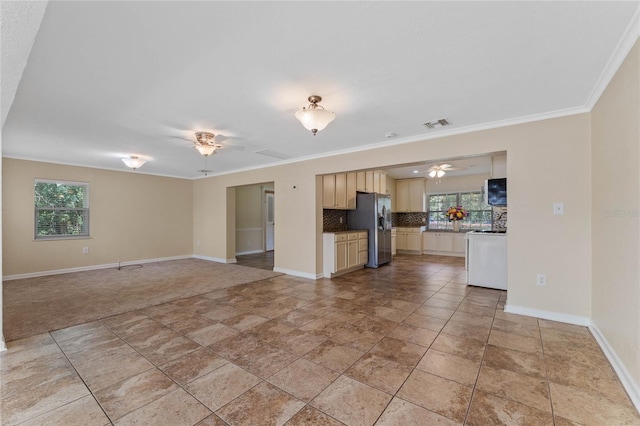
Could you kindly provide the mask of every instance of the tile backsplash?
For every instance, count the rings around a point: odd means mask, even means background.
[[[392,213],[392,226],[397,227],[417,227],[426,225],[427,213],[421,212],[417,212],[413,213]]]
[[[492,211],[492,230],[507,230],[507,208],[494,207]]]
[[[345,210],[323,209],[323,232],[332,232],[343,231],[347,230],[347,211]]]

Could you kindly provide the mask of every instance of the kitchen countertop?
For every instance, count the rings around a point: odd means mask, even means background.
[[[330,234],[340,234],[344,233],[361,232],[368,232],[368,231],[363,229],[361,230],[347,230],[329,231],[323,231],[323,233]]]

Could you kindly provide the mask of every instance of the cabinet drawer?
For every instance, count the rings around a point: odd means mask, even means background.
[[[358,238],[358,233],[350,233],[346,234],[348,235],[348,240],[357,240]]]
[[[367,237],[367,233],[366,231],[364,232],[359,232],[358,234],[358,238],[361,239],[366,239]]]
[[[368,255],[367,251],[361,251],[363,252],[359,252],[358,261],[359,259],[359,264],[366,264],[368,261]]]
[[[335,242],[340,242],[347,241],[347,235],[349,234],[335,234]]]

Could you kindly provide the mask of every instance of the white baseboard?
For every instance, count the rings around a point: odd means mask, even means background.
[[[294,276],[311,279],[315,280],[323,278],[323,274],[314,274],[293,270],[275,267],[273,269],[274,272],[278,272],[293,276]]]
[[[193,255],[192,257],[196,259],[211,261],[219,263],[223,263],[228,264],[237,263],[237,261],[235,258],[227,259],[198,255]]]
[[[125,266],[166,261],[185,259],[188,259],[194,257],[191,255],[183,255],[179,256],[139,260],[115,263],[95,265],[80,267],[62,269],[36,272],[3,276],[3,281],[7,281],[21,279],[70,273],[112,268],[116,268],[119,266]]]
[[[262,250],[252,250],[250,251],[238,252],[237,251],[236,256],[241,255],[256,254],[260,253],[264,253],[266,251]]]
[[[3,334],[0,334],[1,339],[0,342],[0,352],[6,351],[7,349],[6,343]]]
[[[592,334],[602,349],[605,355],[614,369],[623,386],[627,392],[637,411],[640,413],[640,384],[637,384],[622,362],[603,334],[593,322],[589,328]]]
[[[591,325],[591,320],[587,317],[577,316],[553,312],[506,304],[504,308],[504,312],[510,313],[534,317],[549,320],[587,327]]]

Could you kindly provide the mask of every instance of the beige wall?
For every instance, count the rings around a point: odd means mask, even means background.
[[[640,391],[640,172],[640,46],[637,42],[592,111],[592,176],[593,196],[592,209],[593,225],[592,230],[593,252],[593,300],[592,321],[623,363],[635,385],[636,393]],[[640,399],[640,392],[635,397]]]
[[[120,261],[132,261],[188,255],[192,254],[193,202],[191,180],[153,176],[132,172],[121,172],[11,159],[3,159],[3,247],[4,276],[108,264]],[[90,183],[90,239],[75,239],[52,241],[34,241],[34,182],[36,178],[85,182]],[[83,254],[82,247],[89,247],[89,254]]]
[[[413,162],[506,151],[508,156],[509,198],[509,305],[585,319],[590,316],[590,262],[591,258],[590,235],[590,128],[589,113],[389,147],[232,174],[201,179],[195,183],[194,216],[199,217],[209,212],[213,220],[195,221],[194,238],[204,242],[193,250],[200,255],[220,259],[230,259],[234,252],[225,251],[226,244],[222,239],[227,225],[224,217],[215,209],[228,205],[224,195],[226,187],[274,181],[276,194],[276,269],[293,272],[304,276],[319,276],[321,272],[321,204],[318,199],[319,181],[315,175],[352,170],[378,168]],[[567,215],[555,216],[552,212],[552,202],[564,202]],[[537,273],[547,273],[548,285],[544,287],[534,285]]]
[[[437,179],[427,178],[425,188],[427,194],[433,194],[450,192],[469,191],[480,191],[484,185],[486,179],[487,179],[491,176],[488,174],[468,175],[463,176],[443,177],[438,184]]]

